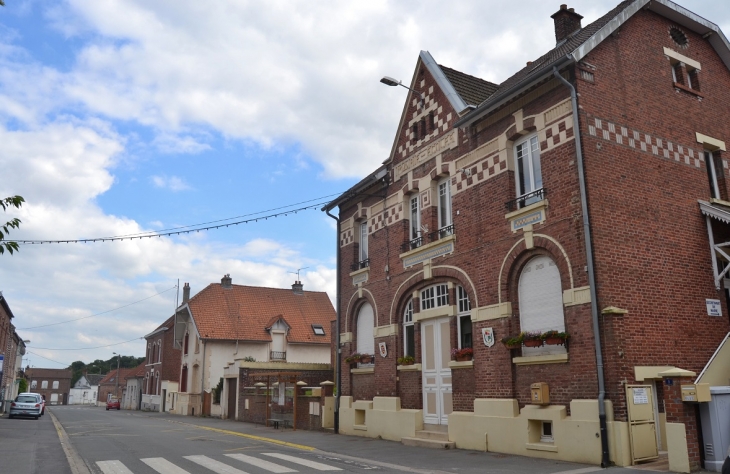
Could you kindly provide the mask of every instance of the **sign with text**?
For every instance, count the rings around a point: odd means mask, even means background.
[[[720,299],[706,299],[707,314],[710,316],[715,316],[719,317],[722,316],[721,303]]]

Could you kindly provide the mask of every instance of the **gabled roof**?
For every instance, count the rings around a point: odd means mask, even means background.
[[[164,332],[168,330],[173,327],[174,321],[174,315],[170,317],[153,331],[150,333],[144,336],[145,339],[149,338],[158,334]]]
[[[480,104],[495,92],[499,87],[498,85],[474,76],[469,75],[451,68],[441,65],[439,65],[445,76],[465,103],[469,106],[476,106]]]
[[[625,0],[597,20],[581,29],[576,33],[560,43],[500,84],[497,90],[474,110],[456,122],[454,127],[462,127],[470,124],[494,110],[515,96],[552,75],[553,67],[560,68],[568,64],[580,61],[604,40],[640,10],[646,8],[678,24],[702,35],[709,35],[708,40],[726,65],[730,70],[730,44],[718,26],[669,0]]]
[[[112,369],[109,373],[105,375],[103,379],[99,383],[99,385],[112,384],[116,383],[117,369]],[[131,373],[137,370],[141,365],[143,368],[143,363],[138,366],[133,368],[119,368],[119,379],[120,383]]]
[[[96,385],[100,384],[98,383],[106,376],[103,374],[86,374],[84,376],[90,386]]]
[[[290,327],[286,340],[292,343],[309,343],[330,344],[330,322],[335,319],[335,312],[328,295],[324,292],[305,291],[301,294],[295,294],[291,289],[287,289],[233,285],[229,288],[224,288],[218,283],[209,285],[188,301],[187,305],[202,339],[254,341],[267,342],[271,341],[271,336],[266,330],[267,325],[275,318],[282,317]],[[321,324],[325,329],[325,336],[315,336],[311,324]]]
[[[135,369],[130,369],[128,373],[124,376],[124,379],[137,378],[143,378],[145,374],[146,370],[146,368],[144,364],[143,363],[138,365]]]

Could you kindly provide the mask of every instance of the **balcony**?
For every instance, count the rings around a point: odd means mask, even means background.
[[[271,351],[270,354],[270,361],[286,361],[286,352],[284,351]]]
[[[514,200],[505,203],[508,212],[512,212],[516,210],[521,209],[532,204],[545,200],[547,196],[547,188],[543,188],[521,196]]]
[[[362,269],[370,267],[369,266],[370,259],[368,258],[354,263],[350,266],[351,272],[355,272]]]
[[[434,242],[454,234],[455,232],[455,227],[453,223],[451,225],[443,227],[436,231],[429,234],[430,242]]]
[[[404,253],[418,248],[422,246],[423,244],[423,238],[424,237],[420,236],[416,238],[409,241],[404,242],[401,246],[401,253]]]

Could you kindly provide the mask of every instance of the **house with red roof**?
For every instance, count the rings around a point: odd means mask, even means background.
[[[139,409],[146,411],[153,411],[162,412],[169,411],[173,408],[172,399],[172,394],[178,392],[180,373],[180,363],[181,351],[175,347],[173,330],[175,318],[174,314],[153,331],[145,336],[146,342],[146,359],[143,365],[144,369],[140,386],[142,395],[140,401]],[[186,282],[184,293],[189,294],[189,286]]]
[[[174,406],[174,412],[187,415],[207,415],[236,418],[230,411],[236,407],[234,390],[224,391],[221,397],[231,403],[219,403],[224,378],[238,378],[238,370],[230,370],[244,364],[255,364],[263,369],[277,368],[282,371],[313,370],[329,370],[331,366],[331,341],[330,326],[335,317],[333,305],[325,292],[304,291],[299,280],[288,289],[233,285],[231,275],[225,275],[219,283],[211,284],[191,298],[189,285],[184,286],[183,302],[176,312],[174,329],[175,345],[181,352],[179,391],[171,402]],[[237,387],[238,383],[229,383],[227,387]],[[216,390],[220,397],[213,396]]]
[[[99,383],[97,403],[98,406],[105,406],[108,401],[113,397],[123,400],[126,392],[126,377],[135,372],[138,368],[122,368],[110,370]]]
[[[128,371],[124,379],[125,388],[123,392],[121,403],[121,408],[129,410],[138,410],[142,409],[143,390],[146,371],[146,367],[145,364],[139,364],[135,369]]]

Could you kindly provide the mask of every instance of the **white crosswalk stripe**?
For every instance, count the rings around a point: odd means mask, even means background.
[[[284,454],[278,453],[260,453],[260,454],[288,461],[297,464],[303,465],[317,470],[324,471],[338,471],[342,469],[324,464]]]
[[[274,473],[286,473],[299,472],[289,468],[272,462],[246,455],[242,454],[225,454],[229,457],[261,468]]]
[[[184,458],[202,466],[218,474],[249,474],[244,471],[232,467],[228,465],[203,455],[197,455],[193,456],[185,456]]]
[[[101,470],[104,474],[134,474],[124,464],[117,460],[113,460],[109,461],[97,461],[96,464]]]
[[[177,466],[163,458],[145,458],[140,460],[159,473],[162,474],[190,474],[189,472]]]

